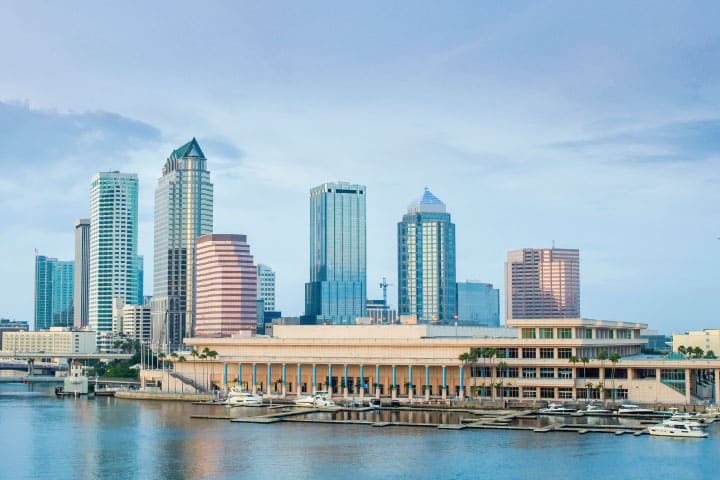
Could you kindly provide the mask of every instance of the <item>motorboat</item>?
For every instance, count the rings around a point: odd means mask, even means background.
[[[247,391],[233,388],[229,391],[226,403],[226,405],[230,407],[247,406],[263,406],[263,401],[262,397]]]
[[[693,427],[681,422],[671,422],[674,424],[668,425],[667,421],[660,424],[649,427],[648,430],[649,434],[655,436],[679,437],[694,438],[704,438],[708,436],[708,434],[698,427]]]
[[[293,402],[297,406],[305,407],[309,407],[324,408],[337,406],[331,398],[327,391],[319,391],[313,394],[298,398]]]
[[[311,395],[304,396],[299,398],[294,401],[295,406],[308,407],[314,407],[315,405],[315,400],[316,398],[314,394],[309,394]]]
[[[584,410],[580,410],[579,413],[588,414],[609,414],[613,412],[611,410],[602,408],[596,405],[587,405],[585,409]]]
[[[677,419],[672,417],[669,419],[667,419],[662,422],[665,425],[671,426],[675,426],[686,425],[692,427],[702,428],[702,424],[695,420],[687,419]]]
[[[381,408],[382,404],[381,405],[381,400],[376,398],[374,398],[369,401],[369,407],[372,408]]]
[[[620,406],[618,410],[618,415],[650,415],[655,413],[655,411],[650,409],[643,408],[636,405],[630,404],[625,404]]]
[[[698,424],[705,423],[705,419],[697,414],[691,414],[687,412],[678,412],[673,414],[670,418],[670,420],[679,421],[689,422]]]
[[[563,405],[555,403],[550,403],[547,408],[543,408],[538,411],[541,414],[556,414],[560,415],[569,414],[573,413],[577,411],[577,409],[563,406]]]

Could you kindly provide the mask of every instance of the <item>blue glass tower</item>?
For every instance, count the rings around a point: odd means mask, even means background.
[[[466,282],[461,282],[457,284],[457,314],[459,325],[476,326],[499,327],[499,290],[494,288],[492,284],[468,281]]]
[[[354,323],[355,318],[365,316],[366,302],[366,187],[345,182],[334,182],[321,185],[310,190],[310,280],[306,285],[306,315],[314,318],[317,323],[330,323],[345,324]]]
[[[399,314],[415,316],[418,323],[431,323],[448,324],[453,322],[456,309],[455,225],[451,221],[451,216],[446,211],[445,204],[436,197],[426,188],[422,197],[408,207],[408,212],[398,224],[398,292]]]
[[[69,327],[73,325],[74,317],[74,261],[59,261],[55,258],[48,257],[43,255],[36,255],[35,260],[35,321],[34,326],[35,330],[46,330],[53,326]]]

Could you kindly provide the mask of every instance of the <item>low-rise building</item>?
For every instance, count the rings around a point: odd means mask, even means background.
[[[65,327],[52,327],[46,331],[20,332],[8,332],[3,335],[2,351],[7,352],[38,353],[50,354],[54,353],[63,354],[73,353],[84,354],[96,353],[97,349],[96,342],[96,332],[92,331],[73,330]]]
[[[700,331],[692,331],[681,334],[673,334],[672,345],[673,352],[687,352],[689,348],[693,349],[699,356],[716,356],[720,355],[720,329],[704,329]],[[701,352],[694,350],[699,348]]]
[[[8,320],[10,319],[2,318],[0,320],[0,345],[2,345],[2,339],[3,333],[8,332],[28,332],[29,328],[28,322],[24,321]]]

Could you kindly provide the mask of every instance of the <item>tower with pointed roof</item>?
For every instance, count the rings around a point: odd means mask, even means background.
[[[173,151],[164,164],[155,194],[154,257],[154,289],[152,302],[153,344],[157,350],[167,352],[181,347],[183,338],[193,336],[195,320],[196,266],[196,238],[213,232],[213,187],[207,167],[207,160],[197,140],[192,140]]]
[[[423,195],[409,206],[407,212],[398,224],[398,294],[399,314],[414,316],[418,323],[449,324],[453,322],[456,311],[455,226],[451,221],[451,217],[442,201],[425,188]]]

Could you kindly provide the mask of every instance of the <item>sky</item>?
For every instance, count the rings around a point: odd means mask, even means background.
[[[207,157],[215,192],[215,233],[247,233],[254,258],[277,271],[277,307],[288,317],[302,312],[309,273],[309,189],[325,181],[344,180],[367,185],[368,296],[379,299],[382,276],[397,284],[397,222],[426,186],[446,204],[456,226],[458,280],[484,280],[502,288],[506,251],[529,247],[579,248],[581,257],[581,314],[587,318],[646,323],[664,333],[720,327],[720,39],[720,2],[576,1],[222,2],[0,1],[4,21],[0,34],[0,199],[2,270],[0,277],[0,317],[33,320],[34,250],[62,259],[73,259],[73,221],[89,215],[90,178],[99,171],[137,172],[140,178],[139,253],[145,255],[145,294],[152,294],[153,199],[162,166],[172,150],[196,136]],[[388,292],[396,306],[396,286]]]

